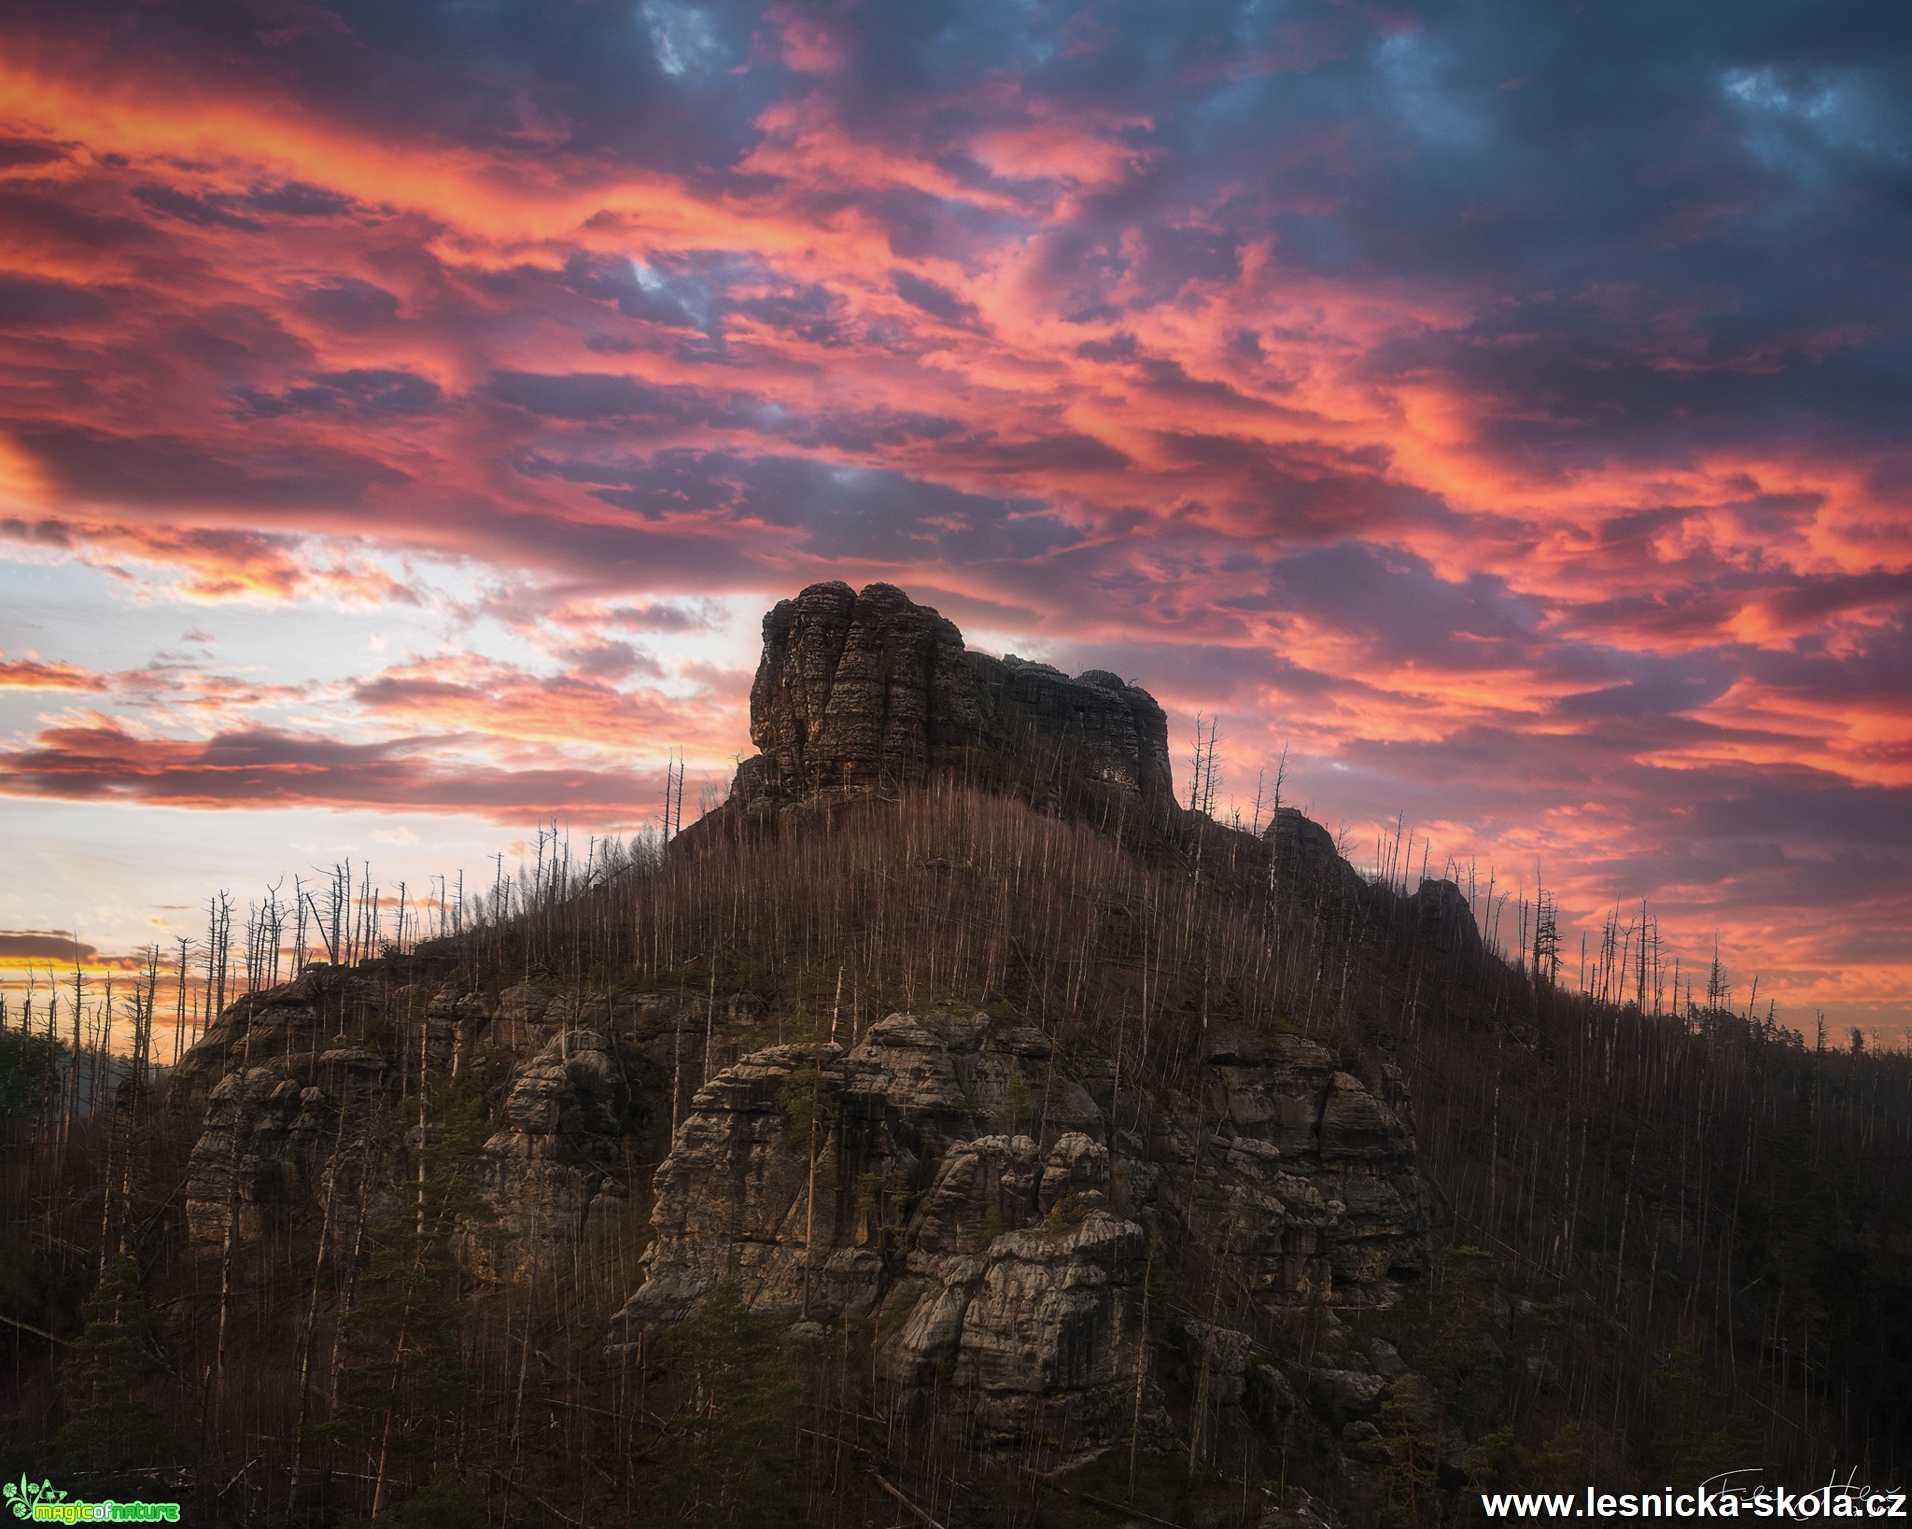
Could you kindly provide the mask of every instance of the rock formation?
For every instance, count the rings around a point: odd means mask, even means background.
[[[466,1258],[475,1271],[497,1279],[516,1273],[541,1256],[570,1246],[585,1235],[590,1221],[621,1211],[630,1178],[629,1090],[607,1042],[593,1030],[563,1029],[515,1071],[501,1106],[502,1127],[484,1143],[484,1194],[496,1219],[493,1225],[468,1233]]]
[[[1274,858],[1275,873],[1313,890],[1324,890],[1337,899],[1355,900],[1367,894],[1368,885],[1341,854],[1333,835],[1293,807],[1278,807],[1263,833],[1263,842]]]
[[[1483,954],[1483,945],[1473,913],[1465,895],[1456,884],[1448,880],[1428,880],[1421,884],[1411,898],[1415,910],[1419,937],[1425,946],[1445,959],[1476,964]]]
[[[184,1203],[190,1236],[202,1244],[222,1241],[231,1218],[235,1235],[244,1242],[257,1239],[294,1209],[313,1202],[331,1174],[349,1172],[368,1125],[368,1105],[387,1069],[385,1060],[375,1052],[350,1046],[327,1050],[315,1058],[302,1054],[278,1057],[255,1067],[238,1066],[223,1075],[210,1092],[203,1130],[190,1155]]]
[[[852,1046],[781,1046],[748,1056],[698,1091],[654,1180],[653,1239],[640,1288],[620,1316],[621,1335],[677,1317],[721,1283],[733,1282],[747,1306],[790,1317],[872,1317],[879,1333],[878,1371],[918,1405],[954,1386],[974,1397],[981,1434],[1007,1443],[1064,1418],[1078,1449],[1108,1442],[1127,1426],[1134,1397],[1138,1303],[1150,1236],[1226,1249],[1269,1311],[1383,1308],[1426,1267],[1423,1211],[1400,1075],[1384,1066],[1370,1088],[1323,1048],[1295,1035],[1215,1036],[1207,1050],[1203,1097],[1177,1096],[1146,1136],[1112,1128],[1113,1080],[1106,1066],[1057,1056],[1042,1033],[972,1013],[892,1014]]]
[[[1278,808],[1258,840],[1175,804],[1165,713],[1148,692],[1106,671],[1090,670],[1072,678],[1047,665],[969,651],[956,625],[889,584],[870,584],[859,593],[840,581],[813,585],[765,614],[761,655],[751,692],[751,738],[759,752],[739,764],[728,799],[677,841],[687,851],[743,824],[770,822],[795,806],[952,779],[1137,829],[1129,841],[1188,846],[1199,839],[1227,841],[1229,855],[1202,855],[1209,865],[1227,859],[1245,887],[1279,878],[1308,898],[1346,906],[1366,899],[1380,910],[1395,894],[1372,886],[1345,860],[1330,832],[1292,807]],[[1471,911],[1456,887],[1440,882],[1412,910],[1447,956],[1476,959],[1482,948]]]
[[[440,955],[307,970],[291,984],[232,1004],[176,1071],[179,1087],[207,1110],[184,1193],[191,1239],[204,1249],[293,1226],[363,1160],[368,1121],[397,1122],[398,1079],[453,1078],[490,1133],[466,1160],[489,1214],[462,1220],[456,1246],[470,1275],[505,1282],[568,1259],[595,1228],[651,1226],[639,1281],[609,1335],[627,1346],[729,1285],[754,1312],[868,1332],[870,1369],[905,1415],[959,1400],[976,1443],[1090,1453],[1166,1420],[1175,1384],[1253,1428],[1313,1429],[1344,1462],[1367,1459],[1401,1358],[1360,1330],[1428,1268],[1425,1216],[1405,1081],[1394,1065],[1279,1028],[1178,1015],[1178,1062],[1143,1085],[1103,1051],[1093,1022],[1059,1042],[1041,1029],[961,1007],[893,1013],[836,1043],[767,1044],[775,1035],[817,1033],[752,993],[559,978],[530,964],[478,975]],[[798,805],[955,779],[1066,811],[1115,806],[1168,876],[1200,866],[1204,896],[1279,895],[1318,926],[1401,933],[1452,971],[1483,960],[1480,937],[1460,889],[1432,880],[1405,899],[1358,876],[1326,830],[1286,807],[1255,837],[1174,806],[1163,712],[1145,692],[1097,670],[1072,679],[1047,666],[967,652],[954,625],[887,585],[817,584],[771,611],[750,704],[757,755],[740,765],[731,799],[690,834],[791,816]],[[1179,1268],[1225,1258],[1231,1312],[1142,1316],[1152,1257]],[[1136,1371],[1152,1344],[1179,1380]]]
[[[1173,802],[1165,716],[1150,694],[1102,670],[1071,678],[1047,665],[968,651],[955,625],[888,584],[871,584],[858,593],[842,582],[816,584],[770,610],[763,622],[763,652],[751,692],[751,739],[760,752],[739,766],[727,812],[734,816],[827,796],[917,786],[940,776],[1066,798],[1086,792],[1113,793],[1159,813]]]

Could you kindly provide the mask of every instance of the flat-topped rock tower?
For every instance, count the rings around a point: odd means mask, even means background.
[[[763,651],[751,692],[751,737],[759,753],[740,764],[727,810],[759,811],[824,797],[922,785],[943,776],[990,786],[1015,785],[1053,796],[1113,792],[1167,815],[1173,796],[1165,714],[1150,694],[1104,670],[1071,677],[1047,665],[969,651],[956,625],[891,585],[875,583],[858,592],[843,582],[827,582],[778,603],[763,619]]]

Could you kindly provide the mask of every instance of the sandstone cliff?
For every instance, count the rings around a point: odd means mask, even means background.
[[[229,1217],[240,1245],[295,1230],[328,1193],[358,1195],[368,1132],[406,1119],[395,1088],[406,1059],[354,1044],[311,1049],[348,999],[374,1034],[399,1013],[420,1016],[433,1073],[485,1080],[492,1125],[468,1171],[487,1213],[459,1231],[459,1256],[474,1277],[494,1282],[565,1273],[588,1238],[640,1215],[652,1228],[636,1286],[608,1337],[627,1347],[677,1321],[723,1284],[751,1309],[794,1323],[867,1323],[873,1371],[900,1417],[960,1404],[976,1448],[1043,1449],[1066,1461],[1129,1438],[1167,1439],[1178,1386],[1200,1385],[1205,1405],[1241,1428],[1313,1431],[1354,1466],[1393,1377],[1360,1335],[1363,1313],[1388,1310],[1427,1269],[1426,1221],[1404,1082],[1389,1063],[1359,1064],[1299,1035],[1213,1028],[1185,1087],[1137,1092],[1107,1055],[1059,1045],[1039,1028],[965,1009],[891,1014],[842,1041],[753,1047],[765,1023],[749,1006],[532,979],[491,991],[391,965],[383,972],[315,968],[270,1000],[235,1005],[188,1075],[224,1070],[212,1085],[185,1195],[191,1236],[210,1251],[223,1243]],[[1154,1267],[1184,1266],[1192,1255],[1224,1259],[1245,1298],[1222,1323],[1180,1307],[1171,1287],[1145,1294]],[[667,1140],[671,1078],[687,1057],[695,1080],[708,1042],[718,1069],[689,1090]],[[387,1208],[408,1215],[404,1178]]]
[[[1387,1308],[1427,1267],[1424,1217],[1401,1076],[1385,1066],[1369,1087],[1320,1046],[1294,1035],[1211,1037],[1198,1092],[1171,1095],[1152,1108],[1118,1099],[1115,1073],[1105,1058],[1058,1056],[1043,1033],[973,1013],[933,1012],[884,1018],[851,1048],[782,1046],[748,1056],[699,1090],[654,1180],[653,1239],[641,1286],[619,1319],[625,1331],[675,1319],[721,1282],[734,1282],[749,1306],[788,1317],[875,1319],[878,1370],[914,1406],[950,1392],[971,1396],[983,1435],[1011,1444],[1039,1430],[1092,1450],[1131,1428],[1149,1241],[1210,1246],[1230,1258],[1265,1313]],[[1245,1333],[1196,1338],[1248,1354]]]

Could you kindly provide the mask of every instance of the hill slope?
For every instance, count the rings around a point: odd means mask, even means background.
[[[560,870],[458,937],[241,997],[163,1087],[60,1141],[26,1129],[9,1152],[9,1308],[62,1342],[15,1333],[13,1417],[76,1481],[159,1467],[198,1521],[331,1522],[354,1515],[679,1523],[1240,1524],[1469,1521],[1482,1486],[1655,1486],[1754,1463],[1795,1487],[1839,1465],[1884,1482],[1905,1458],[1909,1191],[1905,1062],[1810,1052],[1789,1035],[1718,1010],[1661,1015],[1564,992],[1491,951],[1450,882],[1366,881],[1292,808],[1249,835],[1175,806],[1161,711],[1136,687],[964,654],[953,627],[893,590],[818,586],[771,612],[751,711],[758,746],[727,803],[658,857],[599,865],[586,886]]]

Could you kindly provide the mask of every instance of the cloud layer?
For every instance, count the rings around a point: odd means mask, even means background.
[[[76,7],[24,1],[0,25],[0,572],[0,786],[21,814],[48,799],[111,813],[135,841],[145,809],[426,813],[503,826],[551,815],[626,830],[649,813],[666,749],[681,745],[712,780],[742,747],[751,611],[815,577],[888,578],[939,604],[978,641],[1121,670],[1156,689],[1180,725],[1217,712],[1236,792],[1287,743],[1302,796],[1357,843],[1404,811],[1448,854],[1554,884],[1575,919],[1647,896],[1690,952],[1721,938],[1799,1023],[1818,1004],[1888,1029],[1912,1022],[1912,330],[1904,304],[1912,188],[1912,16],[1889,0],[1829,6],[1186,4],[353,5]],[[33,602],[49,575],[87,605]]]

